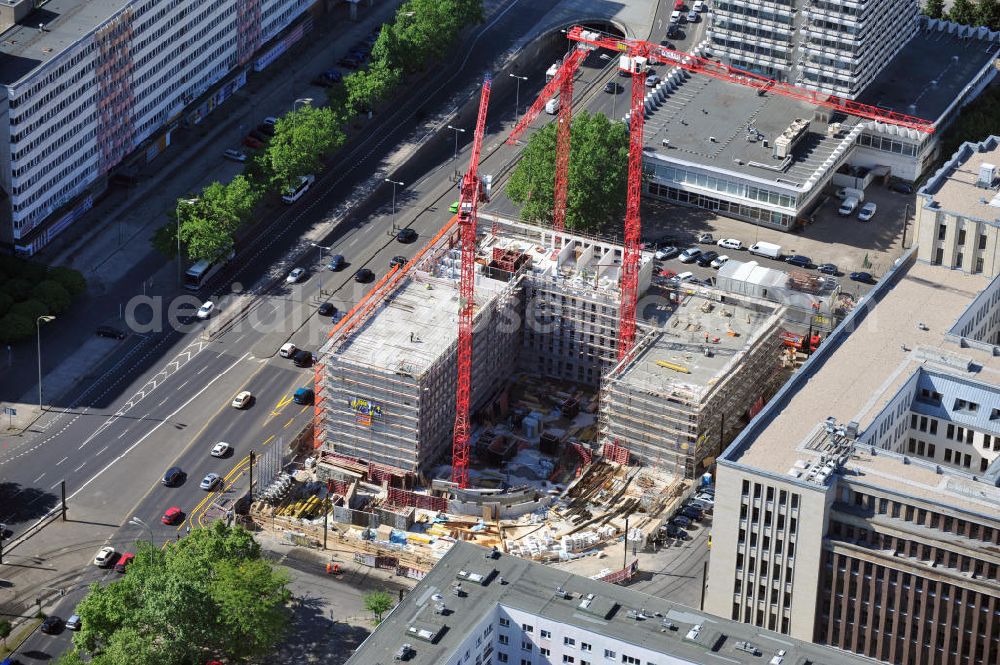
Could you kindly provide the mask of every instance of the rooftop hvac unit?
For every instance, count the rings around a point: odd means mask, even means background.
[[[991,188],[996,175],[996,166],[989,163],[982,163],[979,169],[979,173],[977,183],[977,187],[986,188]]]

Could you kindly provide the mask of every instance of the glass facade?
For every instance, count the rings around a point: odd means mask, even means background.
[[[648,191],[651,195],[700,207],[736,217],[786,230],[791,227],[795,219],[793,215],[769,210],[746,204],[734,202],[683,190],[653,182],[649,182]]]
[[[695,186],[701,188],[785,208],[794,209],[796,205],[796,197],[792,195],[769,190],[761,187],[710,175],[702,172],[691,171],[675,166],[659,163],[647,163],[643,164],[645,173],[654,176],[657,180]]]
[[[916,156],[918,149],[918,145],[889,138],[884,136],[862,133],[858,138],[858,145],[871,148],[877,150],[910,156]]]

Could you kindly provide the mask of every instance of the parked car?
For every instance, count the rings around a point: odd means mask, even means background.
[[[605,85],[603,89],[605,93],[614,94],[618,92],[618,84],[614,81],[608,81]]]
[[[312,389],[306,387],[302,387],[297,389],[293,396],[293,400],[296,404],[305,405],[312,404],[314,397],[314,393]]]
[[[397,240],[402,243],[410,243],[415,241],[418,237],[418,233],[413,229],[408,227],[400,229],[397,235]]]
[[[202,490],[209,491],[213,490],[222,480],[219,474],[212,472],[206,475],[200,483],[200,487]]]
[[[338,60],[337,64],[343,67],[350,69],[357,69],[361,63],[359,59],[356,58],[349,55],[346,55],[339,60]]]
[[[729,255],[720,255],[713,260],[710,265],[711,268],[718,269],[722,267],[729,259]]]
[[[219,458],[224,458],[231,452],[232,448],[230,444],[226,442],[217,442],[213,447],[211,451],[211,456]]]
[[[646,87],[654,87],[660,82],[660,78],[657,74],[652,74],[647,77],[645,83]]]
[[[356,272],[354,278],[356,282],[361,283],[366,283],[371,282],[374,278],[374,274],[371,270],[366,268],[362,268]]]
[[[346,261],[344,256],[338,254],[332,256],[326,267],[329,270],[334,271],[338,271],[342,269],[346,265]]]
[[[238,409],[244,409],[250,406],[253,401],[253,394],[249,391],[245,390],[238,393],[232,401],[232,407]]]
[[[914,193],[914,189],[913,186],[907,183],[899,181],[894,181],[896,182],[891,183],[889,187],[892,191],[903,194],[909,195]]]
[[[676,515],[671,519],[670,523],[676,527],[683,528],[689,527],[691,524],[691,520],[683,515]]]
[[[712,251],[707,251],[699,254],[699,255],[696,259],[696,263],[700,266],[705,267],[709,266],[719,255],[718,252]]]
[[[82,628],[82,621],[81,617],[77,614],[73,614],[66,620],[65,627],[70,630],[77,631]]]
[[[41,632],[47,634],[56,634],[62,631],[64,624],[61,618],[54,615],[50,615],[44,619],[40,627]]]
[[[268,137],[273,137],[276,131],[274,125],[269,124],[265,123],[262,123],[255,128],[261,133]]]
[[[405,256],[395,256],[390,260],[389,265],[390,271],[393,267],[398,266],[401,268],[407,264],[408,260]]]
[[[704,513],[708,513],[713,511],[713,504],[707,503],[695,498],[692,498],[687,501],[686,506],[689,506]]]
[[[110,546],[103,546],[98,552],[93,560],[93,564],[98,567],[104,568],[105,567],[109,567],[117,556],[116,550]]]
[[[294,343],[288,342],[281,346],[279,350],[279,356],[285,358],[289,358],[297,349]]]
[[[690,506],[686,506],[680,510],[680,515],[686,517],[691,520],[696,521],[700,521],[703,519],[703,515],[702,511]]]
[[[224,157],[227,159],[238,162],[244,162],[247,160],[247,156],[244,153],[234,149],[228,149],[224,151]]]
[[[319,306],[317,311],[320,316],[333,316],[337,313],[337,309],[332,303],[328,302],[324,302]]]
[[[121,340],[126,337],[125,331],[111,326],[103,325],[97,327],[95,331],[98,336]]]
[[[829,263],[825,263],[817,266],[817,270],[821,273],[834,276],[838,274],[839,270],[835,264]]]
[[[683,252],[679,256],[679,260],[683,263],[691,263],[695,261],[701,253],[701,250],[695,247],[691,247]]]
[[[677,284],[681,283],[686,282],[694,280],[694,273],[689,271],[678,273],[673,279]]]
[[[161,481],[163,485],[170,487],[174,486],[180,483],[184,477],[184,471],[179,467],[174,466],[168,469],[165,473]]]
[[[306,270],[300,267],[296,267],[291,271],[286,278],[286,283],[294,284],[303,281],[306,275]]]
[[[670,259],[679,255],[680,251],[677,247],[671,246],[659,248],[654,254],[654,258],[660,260],[665,260]]]
[[[706,492],[699,492],[694,495],[694,499],[707,504],[712,505],[714,504],[714,495]]]
[[[310,83],[319,87],[327,88],[331,87],[336,84],[325,77],[322,74],[311,79]]]
[[[684,530],[672,524],[668,524],[666,527],[666,532],[668,536],[684,541],[690,540],[691,536]]]
[[[725,238],[718,240],[717,245],[718,246],[725,249],[738,251],[744,249],[742,242],[740,240],[729,238]]]
[[[789,264],[797,267],[804,268],[809,267],[812,263],[809,257],[802,255],[792,255],[785,257],[784,261]]]
[[[209,318],[212,314],[215,308],[214,301],[205,301],[198,310],[196,314],[197,318],[201,320],[205,320]]]
[[[180,508],[176,506],[172,506],[166,510],[161,518],[161,523],[168,525],[172,525],[181,520],[183,514]]]
[[[120,574],[124,574],[127,570],[127,568],[135,558],[135,554],[130,552],[123,553],[114,567],[115,571]]]
[[[877,210],[877,206],[876,203],[872,201],[868,201],[861,206],[858,212],[858,219],[863,222],[871,221]]]
[[[700,18],[700,14],[696,10],[692,9],[687,14],[687,22],[692,23],[698,22]]]
[[[243,139],[242,143],[246,146],[253,149],[260,149],[263,145],[261,142],[249,135]]]
[[[313,358],[311,353],[305,350],[299,349],[291,356],[294,364],[299,367],[310,367],[313,363]]]
[[[698,243],[703,244],[711,244],[715,242],[712,233],[704,233],[698,236]]]
[[[262,145],[268,142],[269,136],[265,134],[258,129],[253,129],[247,134],[252,138],[258,141]]]
[[[849,276],[850,280],[865,283],[874,283],[874,278],[872,274],[867,272],[852,272]]]

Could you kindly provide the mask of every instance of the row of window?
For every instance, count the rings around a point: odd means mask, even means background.
[[[644,164],[644,172],[665,181],[695,186],[712,191],[724,193],[785,208],[794,208],[796,201],[796,196],[764,188],[760,186],[732,180],[698,171],[692,171],[676,166],[670,166],[657,161]]]
[[[902,142],[888,137],[865,133],[861,133],[858,138],[858,145],[871,148],[876,150],[909,156],[916,156],[919,146],[915,144]]]
[[[717,46],[724,49],[746,53],[769,58],[775,60],[788,61],[789,48],[772,47],[764,44],[744,41],[738,38],[730,38],[713,32],[711,36],[712,42]],[[751,72],[757,67],[752,65]]]
[[[737,202],[724,200],[659,184],[655,182],[649,182],[647,190],[649,194],[671,200],[696,206],[714,211],[780,228],[789,228],[796,218],[792,215]]]

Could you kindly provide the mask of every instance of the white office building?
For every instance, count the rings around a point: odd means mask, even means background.
[[[154,152],[169,144],[169,129],[192,104],[204,106],[206,113],[244,84],[247,69],[267,66],[262,57],[251,63],[254,54],[309,9],[314,0],[232,0],[204,3],[169,0],[49,0],[36,8],[31,0],[9,0],[0,7],[0,180],[4,204],[0,205],[0,245],[30,256],[90,208],[94,196],[104,189],[107,178],[125,157],[142,145]],[[235,78],[206,104],[202,98],[213,86],[231,74]]]

